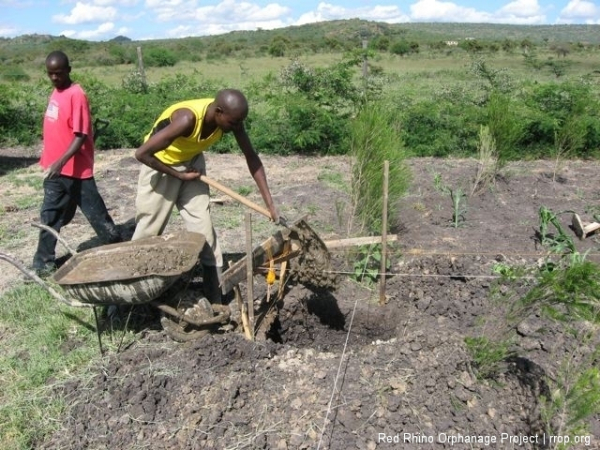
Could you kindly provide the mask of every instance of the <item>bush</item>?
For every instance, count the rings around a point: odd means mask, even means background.
[[[530,148],[532,152],[545,156],[551,156],[556,147],[560,146],[569,151],[571,157],[591,157],[598,152],[598,135],[597,112],[600,107],[600,103],[589,85],[584,83],[547,83],[534,85],[525,94],[524,102],[529,112],[529,119],[524,130],[523,145]]]
[[[407,154],[404,148],[397,122],[381,104],[374,103],[365,105],[357,116],[352,122],[350,129],[350,153],[353,157],[352,177],[354,214],[360,222],[359,227],[371,233],[380,233],[382,226],[383,196],[383,172],[385,160],[389,162],[388,195],[388,218],[397,218],[399,201],[408,189],[411,177],[410,171],[406,163]],[[395,224],[387,224],[390,229]]]
[[[30,81],[30,77],[21,67],[12,65],[5,65],[0,67],[0,78],[5,81],[10,82],[25,82]]]
[[[457,156],[475,156],[477,152],[478,135],[481,118],[477,118],[480,114],[475,106],[463,102],[459,103],[446,102],[438,100],[427,100],[408,106],[401,114],[403,126],[401,136],[407,148],[414,156],[432,156],[436,157]]]
[[[0,84],[0,144],[5,145],[31,145],[39,142],[41,135],[42,121],[49,92],[40,85],[10,86],[11,85]]]
[[[285,155],[294,154],[320,154],[345,154],[348,148],[346,138],[350,125],[350,118],[358,108],[363,97],[360,91],[352,82],[353,72],[348,64],[342,63],[326,69],[311,69],[294,60],[289,66],[285,67],[277,77],[271,75],[253,86],[250,91],[257,97],[255,113],[248,119],[248,126],[253,130],[252,139],[256,146],[266,153]]]
[[[144,65],[147,67],[171,67],[175,65],[178,61],[176,55],[169,50],[161,48],[151,47],[146,50],[144,57]]]

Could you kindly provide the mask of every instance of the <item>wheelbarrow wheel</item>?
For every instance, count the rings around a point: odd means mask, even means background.
[[[205,297],[191,298],[189,295],[179,301],[176,308],[172,308],[165,305],[158,306],[162,311],[161,324],[166,333],[174,340],[178,342],[187,342],[199,339],[229,320],[230,314],[230,310],[227,306],[221,305],[212,305]]]
[[[177,311],[184,317],[178,318],[162,310],[161,324],[166,333],[174,340],[180,342],[186,342],[198,339],[208,334],[210,330],[208,327],[198,328],[186,321],[186,318],[196,321],[202,321],[212,318],[214,314],[211,304],[206,298],[202,297],[195,299],[182,299],[177,306]]]

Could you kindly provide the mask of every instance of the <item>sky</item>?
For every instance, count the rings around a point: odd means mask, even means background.
[[[395,23],[451,22],[458,23],[494,23],[528,25],[575,24],[600,24],[600,0],[459,0],[451,1],[429,0],[333,0],[326,2],[314,0],[100,0],[0,0],[0,37],[13,37],[25,34],[46,34],[93,41],[106,41],[120,35],[136,40],[163,39],[221,34],[237,30],[266,30],[323,21],[357,18],[372,21]]]

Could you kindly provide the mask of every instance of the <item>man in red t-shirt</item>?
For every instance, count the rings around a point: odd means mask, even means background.
[[[48,55],[45,62],[47,74],[55,88],[50,96],[43,124],[43,148],[40,160],[40,164],[44,170],[44,197],[41,209],[41,223],[50,227],[59,232],[62,227],[70,222],[78,205],[81,210],[103,243],[114,243],[122,240],[119,232],[107,210],[104,202],[98,191],[93,175],[94,149],[92,122],[87,96],[79,84],[73,83],[70,77],[71,69],[67,55],[60,51],[54,51]],[[47,272],[56,269],[55,249],[57,241],[56,237],[46,230],[41,230],[37,250],[34,256],[32,268],[39,273]]]

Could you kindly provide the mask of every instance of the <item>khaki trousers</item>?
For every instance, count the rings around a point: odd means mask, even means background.
[[[174,207],[178,209],[188,231],[200,233],[206,237],[206,244],[200,254],[200,259],[203,265],[222,267],[223,259],[219,243],[212,222],[210,214],[210,207],[209,186],[200,180],[184,182],[178,179],[143,165],[140,170],[138,181],[136,204],[136,227],[132,240],[161,235],[165,230]],[[206,173],[204,155],[201,153],[185,164],[171,167],[179,171],[184,171],[188,168],[193,168],[202,174]]]

